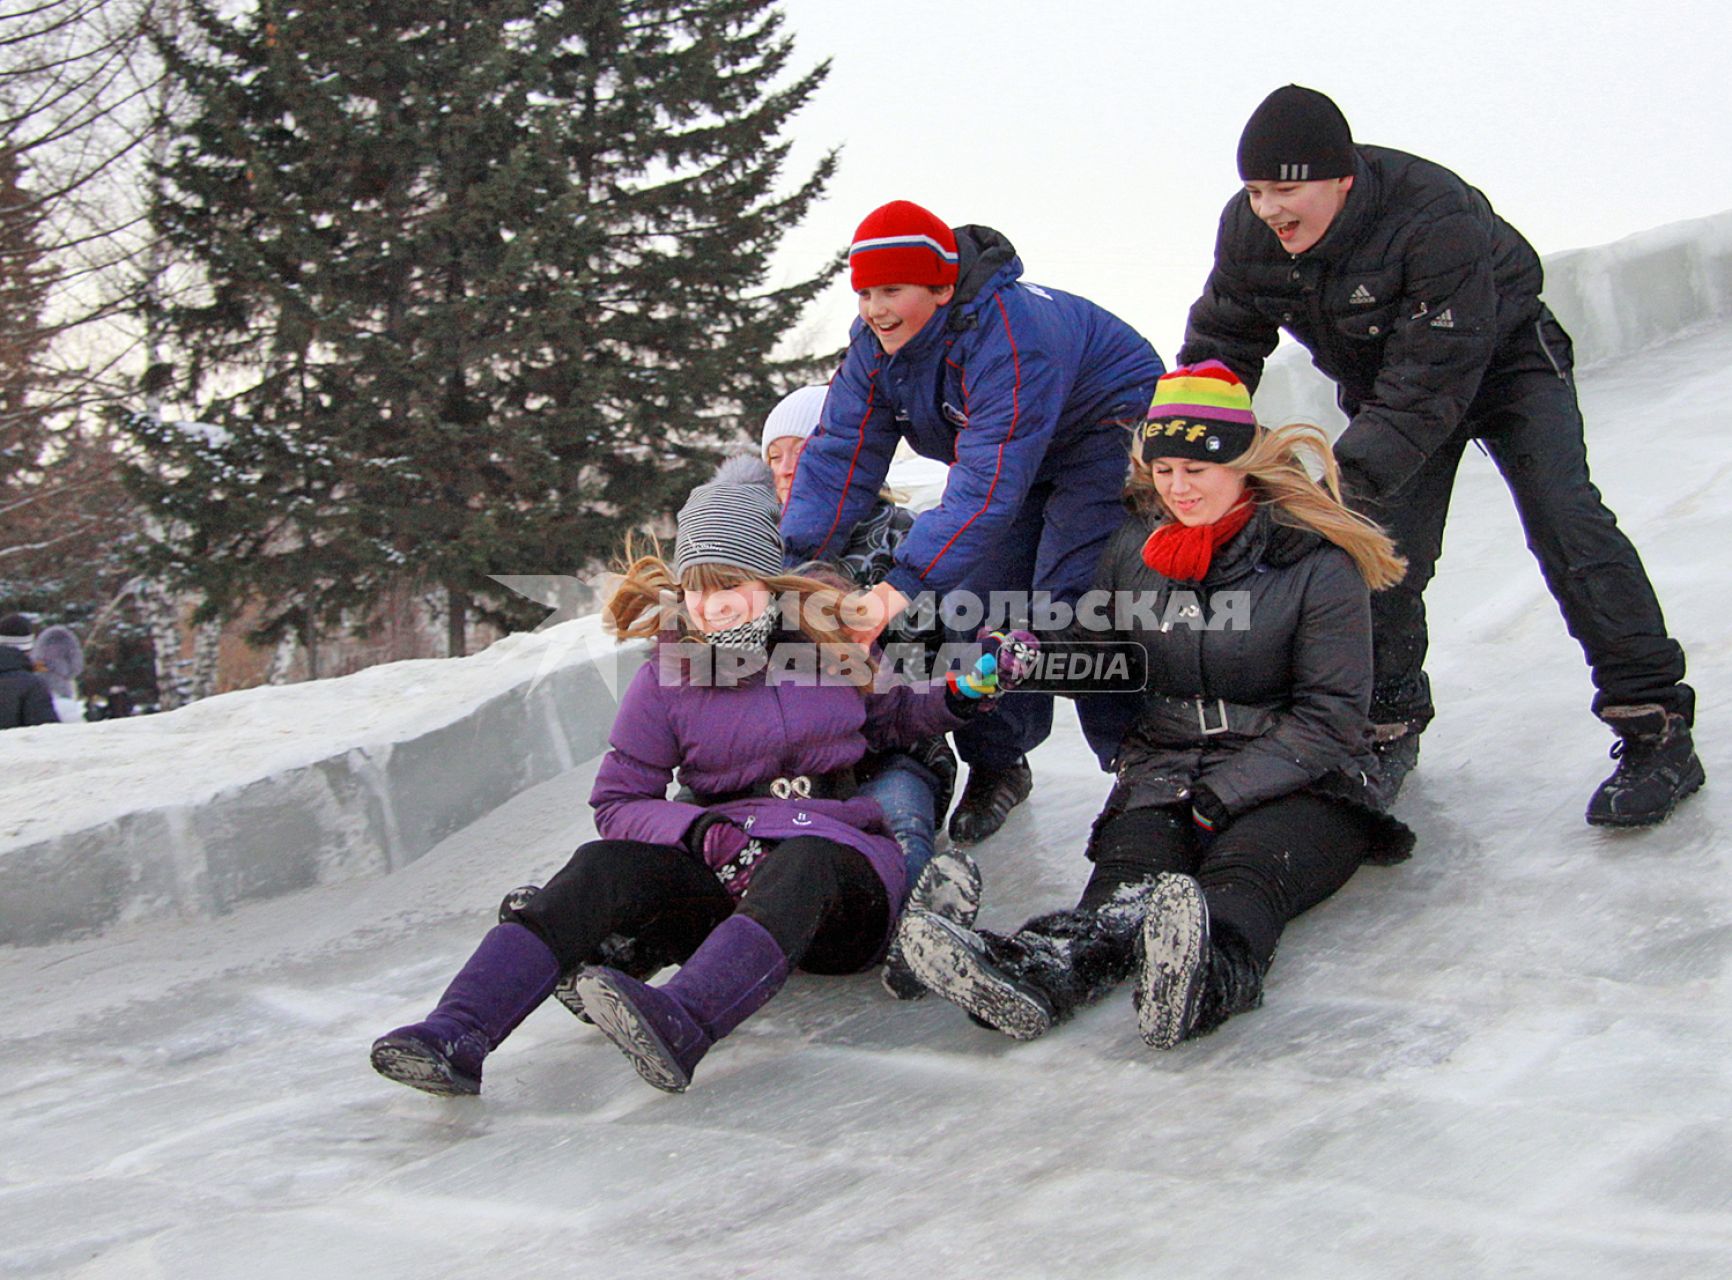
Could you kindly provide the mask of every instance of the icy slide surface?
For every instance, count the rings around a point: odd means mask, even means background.
[[[1592,366],[1581,379],[1597,480],[1642,551],[1692,665],[1709,787],[1655,832],[1619,835],[1586,828],[1580,810],[1608,764],[1583,665],[1538,577],[1494,468],[1469,450],[1432,604],[1439,717],[1401,805],[1421,839],[1411,863],[1367,870],[1286,934],[1263,1008],[1165,1056],[1143,1048],[1123,992],[1037,1043],[1013,1045],[935,1000],[899,1006],[870,977],[802,977],[707,1059],[683,1098],[650,1090],[601,1036],[552,1004],[533,1015],[490,1062],[482,1099],[443,1103],[377,1079],[365,1063],[371,1037],[424,1011],[485,928],[504,889],[546,875],[592,831],[584,805],[593,759],[542,781],[389,875],[306,887],[211,919],[126,925],[92,938],[0,951],[0,1275],[104,1277],[907,1275],[1405,1277],[1723,1277],[1732,1271],[1732,752],[1725,747],[1732,636],[1726,600],[1732,325],[1721,319]],[[1003,926],[1070,900],[1086,876],[1079,845],[1104,789],[1067,714],[1035,760],[1036,794],[978,854],[988,875],[986,922]]]

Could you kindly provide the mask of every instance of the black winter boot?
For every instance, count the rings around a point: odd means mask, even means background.
[[[930,914],[916,912],[906,918],[903,936],[904,953],[913,972],[932,991],[965,1009],[978,1021],[1016,1039],[1031,1040],[1101,998],[1127,977],[1134,963],[1134,942],[1150,884],[1127,885],[1095,912],[1075,909],[1038,916],[1008,937],[985,931],[975,932]]]
[[[1236,933],[1225,929],[1212,937],[1207,904],[1199,884],[1192,877],[1167,873],[1158,878],[1139,935],[1140,973],[1132,995],[1143,1040],[1154,1048],[1170,1049],[1186,1039],[1207,1034],[1233,1015],[1261,1005],[1263,968]]]
[[[959,803],[949,822],[949,836],[958,845],[975,844],[988,838],[1000,828],[1012,809],[1025,800],[1032,791],[1032,773],[1024,758],[1006,770],[990,770],[971,765],[968,780]]]
[[[1618,827],[1639,827],[1659,824],[1669,816],[1677,803],[1704,785],[1705,771],[1693,748],[1691,732],[1683,717],[1657,704],[1606,707],[1600,715],[1619,737],[1610,752],[1618,763],[1613,775],[1602,783],[1591,799],[1585,816],[1588,824]]]
[[[1391,804],[1399,793],[1407,777],[1418,765],[1421,729],[1410,722],[1399,721],[1374,725],[1373,749],[1379,768],[1379,775],[1374,784],[1374,790],[1385,806]]]

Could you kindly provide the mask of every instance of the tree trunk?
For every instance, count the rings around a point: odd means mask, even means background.
[[[470,594],[458,587],[447,586],[448,609],[447,614],[447,657],[461,657],[467,655],[467,624],[470,602]]]

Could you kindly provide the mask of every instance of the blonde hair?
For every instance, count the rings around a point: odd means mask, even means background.
[[[1339,469],[1327,436],[1318,426],[1294,424],[1275,429],[1257,428],[1252,445],[1239,457],[1217,464],[1245,474],[1255,503],[1271,507],[1277,523],[1310,530],[1346,552],[1371,590],[1381,590],[1399,583],[1406,574],[1406,561],[1398,555],[1390,538],[1377,523],[1348,509],[1341,500]],[[1127,491],[1138,509],[1146,515],[1174,519],[1155,489],[1151,465],[1133,455]],[[1317,462],[1322,479],[1314,479],[1304,460],[1307,454]]]
[[[647,552],[639,554],[628,536],[621,562],[615,569],[621,576],[602,606],[603,626],[619,640],[659,638],[702,642],[703,638],[684,606],[683,592],[728,590],[749,582],[762,582],[772,596],[771,609],[793,604],[797,614],[796,629],[818,647],[827,671],[864,690],[871,685],[875,673],[868,654],[841,629],[840,620],[844,592],[826,582],[794,572],[762,577],[742,567],[717,564],[696,564],[677,576],[662,555],[659,542],[651,537]]]

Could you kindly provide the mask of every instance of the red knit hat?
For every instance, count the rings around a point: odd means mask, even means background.
[[[857,227],[849,253],[851,284],[856,291],[876,286],[904,284],[939,286],[956,284],[959,272],[959,256],[955,235],[947,225],[928,210],[910,201],[889,202],[870,213]]]

